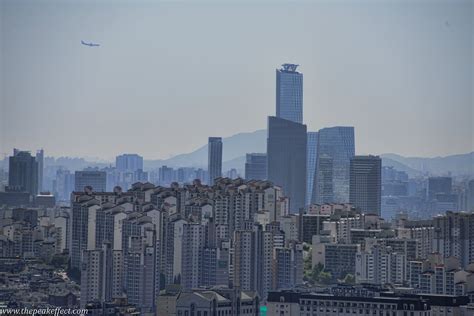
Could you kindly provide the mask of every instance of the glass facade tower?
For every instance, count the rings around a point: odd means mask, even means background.
[[[320,204],[333,202],[338,203],[345,203],[349,202],[350,161],[355,156],[355,150],[354,127],[332,127],[321,129],[318,133],[317,156],[316,169],[317,169],[313,191],[312,202]],[[327,182],[327,174],[332,173],[332,195],[326,192],[324,200],[322,193],[318,191],[324,187],[327,191],[328,184],[323,182]],[[323,164],[325,169],[332,165],[332,172],[326,170],[321,173],[319,169]]]
[[[302,124],[303,120],[303,74],[296,71],[298,65],[292,64],[283,64],[281,69],[276,69],[276,116],[280,118]]]

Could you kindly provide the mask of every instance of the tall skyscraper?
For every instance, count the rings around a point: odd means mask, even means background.
[[[307,134],[306,125],[276,117],[268,117],[268,124],[267,153],[268,179],[275,184],[282,187],[284,195],[289,197],[290,201],[290,212],[297,213],[305,204],[306,184]]]
[[[382,162],[380,157],[376,156],[356,156],[351,159],[350,166],[350,196],[349,201],[355,206],[360,209],[365,213],[371,213],[381,215],[381,170]]]
[[[276,70],[276,116],[280,118],[302,124],[303,120],[303,74],[296,71],[298,65],[294,64],[283,64],[281,68]]]
[[[315,176],[316,166],[317,154],[317,150],[318,132],[307,132],[307,166],[306,189],[306,197],[305,204],[307,205],[311,204],[313,191],[313,185]]]
[[[246,153],[245,174],[245,178],[248,180],[263,180],[267,179],[267,155],[264,153]]]
[[[44,162],[44,151],[45,150],[41,149],[37,151],[36,156],[36,160],[38,164],[38,192],[42,192],[43,190],[43,182]]]
[[[116,157],[116,167],[118,171],[125,171],[134,172],[138,170],[143,170],[143,159],[144,158],[139,155],[135,154],[123,154]]]
[[[106,171],[90,170],[85,170],[83,171],[75,171],[75,191],[83,191],[85,186],[91,186],[94,192],[106,192]]]
[[[312,197],[313,203],[318,203],[333,202],[344,203],[349,201],[350,160],[355,154],[354,127],[332,127],[322,129],[318,131],[317,159],[315,184],[313,186],[314,193]],[[320,177],[322,173],[318,170],[323,163],[327,166],[330,158],[332,165],[332,201],[322,201],[323,196],[318,190],[329,187],[320,182],[327,180]],[[328,175],[327,171],[323,174]]]
[[[34,196],[38,195],[38,162],[35,157],[31,156],[30,152],[14,149],[14,155],[9,157],[9,190],[27,192]]]
[[[213,185],[215,179],[222,176],[222,149],[223,145],[221,137],[209,137],[208,144],[208,161],[209,183],[211,185]]]

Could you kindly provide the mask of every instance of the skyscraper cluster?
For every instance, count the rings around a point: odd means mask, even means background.
[[[360,172],[354,172],[351,179],[351,164],[359,167],[358,160],[353,162],[355,151],[354,128],[341,126],[327,128],[323,128],[316,132],[308,132],[306,127],[303,123],[303,75],[296,70],[299,65],[291,64],[283,64],[281,69],[277,69],[276,86],[276,116],[268,117],[267,162],[267,178],[277,185],[281,186],[290,200],[290,211],[296,213],[313,203],[321,204],[328,203],[352,203],[365,211],[380,214],[381,177],[379,170],[377,175],[370,174],[365,182],[360,180],[362,176]],[[359,193],[350,199],[351,183],[358,186],[352,189]],[[368,199],[376,199],[375,206],[369,204]],[[377,156],[375,160],[382,161]]]

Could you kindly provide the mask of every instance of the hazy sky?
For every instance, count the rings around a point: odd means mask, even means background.
[[[304,120],[309,130],[338,125],[354,125],[356,130],[356,153],[379,153],[393,152],[404,155],[429,156],[462,153],[474,150],[473,57],[474,1],[288,1],[167,1],[1,1],[0,153],[10,153],[13,147],[33,150],[43,146],[47,155],[87,156],[109,158],[123,152],[136,152],[147,158],[167,158],[175,154],[188,152],[207,142],[207,136],[224,136],[265,128],[268,115],[275,114],[275,69],[284,62],[298,63],[304,75]],[[80,44],[81,40],[101,43],[100,47],[91,48]]]

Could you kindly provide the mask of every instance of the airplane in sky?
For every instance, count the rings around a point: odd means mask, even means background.
[[[101,44],[87,43],[81,40],[81,44],[91,47],[101,46],[99,45]]]

